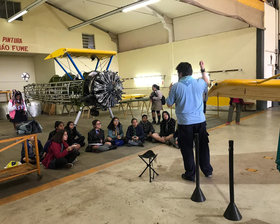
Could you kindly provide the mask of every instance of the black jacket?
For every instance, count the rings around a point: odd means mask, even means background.
[[[139,127],[140,125],[143,129],[145,136],[147,136],[150,132],[153,133],[155,132],[154,128],[151,122],[148,121],[145,123],[141,121],[139,124]]]
[[[144,138],[144,132],[142,127],[138,125],[137,124],[136,130],[136,136],[139,137],[139,138],[142,142]],[[130,125],[127,130],[126,135],[126,136],[128,140],[132,140],[132,136],[134,136],[135,135],[134,132],[135,134],[134,127],[131,125]]]
[[[105,140],[104,130],[100,129],[98,134],[96,131],[96,129],[92,129],[88,134],[88,142],[89,144],[94,143],[100,143],[104,144]]]
[[[171,134],[174,134],[175,132],[176,125],[176,121],[172,118],[171,119],[169,113],[165,111],[164,113],[167,113],[169,117],[168,120],[165,120],[163,119],[160,124],[160,136],[167,136]]]
[[[75,126],[72,130],[68,129],[64,129],[67,131],[68,137],[67,142],[70,147],[72,144],[77,143],[77,139],[75,138],[79,138],[83,137],[76,129],[76,128]]]

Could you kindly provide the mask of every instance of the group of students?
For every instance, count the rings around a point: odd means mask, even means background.
[[[80,155],[79,149],[85,145],[84,141],[85,137],[80,134],[76,129],[73,122],[71,121],[68,122],[66,127],[64,127],[64,123],[61,121],[55,121],[55,130],[49,133],[48,139],[44,146],[44,147],[39,139],[37,143],[38,145],[39,159],[46,168],[55,169],[66,167],[66,168],[70,168],[73,166],[73,162],[77,159],[75,158]],[[35,150],[35,141],[33,136],[27,142],[28,155],[30,163],[36,163],[36,157],[34,152]],[[21,158],[21,162],[24,163],[26,162],[24,144],[22,144]]]
[[[160,133],[156,133],[152,123],[148,119],[147,115],[142,115],[142,119],[139,124],[136,118],[131,119],[131,125],[127,129],[126,134],[124,134],[123,127],[119,120],[119,118],[115,117],[113,118],[108,126],[108,135],[106,139],[105,136],[104,131],[101,127],[101,120],[95,120],[92,122],[93,128],[88,134],[88,145],[85,151],[88,152],[101,152],[111,150],[116,148],[125,144],[128,146],[137,146],[144,147],[143,143],[146,141],[159,142],[176,145],[176,132],[175,134],[176,121],[170,117],[169,112],[165,111],[162,114],[163,119],[160,123]]]
[[[87,152],[102,152],[115,149],[123,145],[132,146],[137,146],[144,147],[143,143],[146,141],[166,143],[174,146],[178,149],[176,138],[176,134],[175,130],[176,126],[176,121],[171,117],[167,111],[162,112],[162,120],[160,123],[160,133],[156,133],[152,123],[148,119],[147,115],[143,115],[139,124],[136,118],[131,119],[131,124],[127,129],[126,134],[124,133],[122,125],[117,117],[112,118],[112,119],[108,126],[108,136],[105,138],[105,133],[101,126],[101,120],[92,120],[93,129],[88,132],[88,145],[85,150]],[[44,146],[42,144],[40,140],[38,140],[38,147],[40,160],[45,167],[50,169],[71,168],[80,154],[79,149],[85,145],[85,137],[80,134],[72,121],[69,121],[65,127],[63,121],[55,121],[55,129],[49,133],[48,139]],[[34,138],[33,137],[28,140],[27,144],[29,159],[29,163],[36,163]],[[22,145],[21,160],[22,164],[26,162],[24,144]]]

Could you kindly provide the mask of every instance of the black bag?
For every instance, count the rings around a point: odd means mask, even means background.
[[[166,104],[166,100],[163,94],[161,100],[162,105],[165,105]]]
[[[19,135],[27,135],[36,133],[40,133],[42,132],[42,128],[40,124],[37,121],[33,120],[31,121],[29,121],[23,122],[17,126],[17,131]]]
[[[11,122],[11,119],[9,114],[6,114],[6,116],[7,120]]]

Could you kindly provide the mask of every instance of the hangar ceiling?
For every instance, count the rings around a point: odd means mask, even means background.
[[[105,31],[117,34],[126,32],[137,29],[157,23],[161,22],[160,18],[155,13],[155,12],[159,14],[168,18],[172,19],[184,16],[203,11],[203,10],[197,7],[184,3],[174,0],[161,0],[158,2],[153,4],[149,7],[145,7],[137,10],[125,13],[121,12],[108,16],[102,19],[96,21],[91,24],[98,26]],[[46,2],[56,7],[68,12],[76,17],[86,21],[130,4],[138,1],[130,0],[50,0]]]

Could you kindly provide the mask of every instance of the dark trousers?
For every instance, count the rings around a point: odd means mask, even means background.
[[[85,141],[84,143],[85,137],[83,136],[81,136],[79,137],[75,139],[74,138],[74,143],[80,144],[82,148],[85,144]]]
[[[70,152],[66,156],[61,158],[57,158],[51,161],[49,165],[49,168],[52,169],[57,169],[62,168],[68,163],[72,163],[78,155],[79,154],[78,151],[74,150]]]
[[[200,123],[191,125],[178,125],[178,143],[181,150],[181,153],[183,158],[185,171],[186,176],[190,177],[194,177],[195,175],[195,165],[193,149],[194,143],[194,133],[199,133],[199,159],[200,167],[205,176],[212,175],[213,169],[210,163],[210,158],[209,149],[208,142],[209,144],[208,134],[206,130],[206,122],[202,122],[204,123]]]

